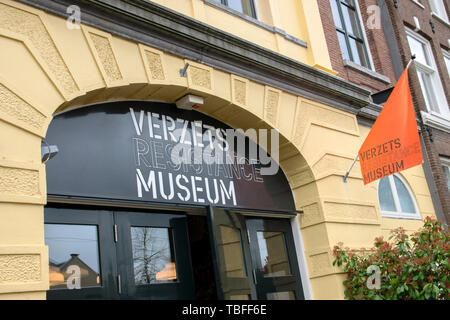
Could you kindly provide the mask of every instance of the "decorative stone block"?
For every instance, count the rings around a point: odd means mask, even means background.
[[[4,85],[0,83],[0,118],[5,121],[17,126],[21,127],[33,133],[43,137],[47,117],[31,105],[18,96]]]
[[[81,26],[92,53],[96,61],[100,71],[107,85],[112,84],[115,82],[124,80],[121,72],[111,43],[113,38],[107,33],[84,26]]]
[[[273,88],[266,87],[265,97],[264,110],[264,119],[271,125],[275,127],[276,127],[278,118],[278,112],[280,99],[281,91]]]
[[[45,66],[56,80],[61,89],[65,95],[69,96],[75,93],[79,89],[74,79],[45,26],[40,16],[2,3],[0,3],[0,27],[23,36],[30,41],[39,54],[40,58],[44,61]]]
[[[37,245],[35,246],[0,246],[0,293],[28,292],[39,291],[44,291],[48,290],[49,286],[48,257],[48,248],[43,245]]]
[[[189,66],[187,70],[187,75],[189,88],[195,89],[196,90],[205,91],[209,93],[212,93],[214,89],[213,73],[213,69],[209,67],[191,61],[185,60],[186,63],[189,63]]]
[[[32,203],[41,204],[45,203],[46,195],[45,177],[44,170],[44,165],[40,164],[24,163],[19,163],[10,161],[0,160],[0,202],[25,203]]]
[[[237,104],[235,105],[245,106],[248,104],[247,100],[248,84],[248,80],[232,75],[231,77],[232,87],[231,85],[232,91],[232,103]]]
[[[139,44],[139,49],[148,79],[149,83],[164,83],[167,78],[164,66],[164,53],[161,51]]]

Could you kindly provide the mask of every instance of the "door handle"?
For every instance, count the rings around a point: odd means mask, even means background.
[[[256,272],[255,269],[252,269],[252,272],[255,285],[257,284]]]
[[[121,278],[120,273],[117,277],[118,292],[119,294],[123,293],[121,291]]]

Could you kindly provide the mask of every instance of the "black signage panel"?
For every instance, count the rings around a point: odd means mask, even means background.
[[[262,150],[252,141],[237,132],[233,143],[229,143],[230,127],[197,111],[179,110],[172,104],[138,101],[128,101],[100,104],[70,111],[56,116],[49,127],[46,139],[49,144],[58,146],[59,153],[46,164],[47,180],[47,191],[49,195],[121,200],[198,205],[210,205],[232,208],[279,211],[294,211],[295,207],[290,187],[280,168],[275,175],[265,175],[260,171],[269,164],[259,161]],[[245,141],[245,148],[240,148],[239,141]],[[257,150],[256,158],[251,150]]]

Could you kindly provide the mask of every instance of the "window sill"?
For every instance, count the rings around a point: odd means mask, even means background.
[[[449,119],[437,114],[423,111],[421,111],[422,118],[424,125],[426,125],[439,130],[443,131],[447,133],[450,133],[450,121]]]
[[[425,7],[419,2],[415,0],[410,0],[422,9],[425,9]]]
[[[270,32],[281,35],[287,40],[306,48],[308,47],[306,42],[302,40],[288,34],[283,30],[266,24],[250,16],[244,14],[238,11],[228,7],[214,0],[202,0],[205,4],[218,9],[226,12],[230,14],[262,28]]]
[[[446,20],[440,16],[433,12],[431,12],[432,17],[436,18],[438,20],[443,23],[447,26],[450,27],[450,25],[449,21]]]
[[[391,82],[389,78],[372,70],[355,63],[349,60],[344,59],[343,62],[345,67],[349,67],[353,69],[363,73],[369,76],[386,84],[390,84]]]
[[[421,215],[416,213],[412,214],[406,214],[391,212],[385,212],[383,211],[381,212],[382,218],[398,219],[415,220],[422,220],[422,217],[420,216]]]

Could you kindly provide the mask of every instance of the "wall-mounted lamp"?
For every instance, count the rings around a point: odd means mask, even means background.
[[[435,30],[435,26],[432,20],[430,20],[429,23],[431,27],[433,33],[437,32]]]
[[[189,63],[186,63],[183,69],[180,69],[180,76],[182,77],[186,77],[187,75],[187,70],[189,66]]]
[[[433,142],[434,142],[433,136],[433,132],[431,127],[427,126],[425,127],[427,132],[429,136],[430,141]]]

